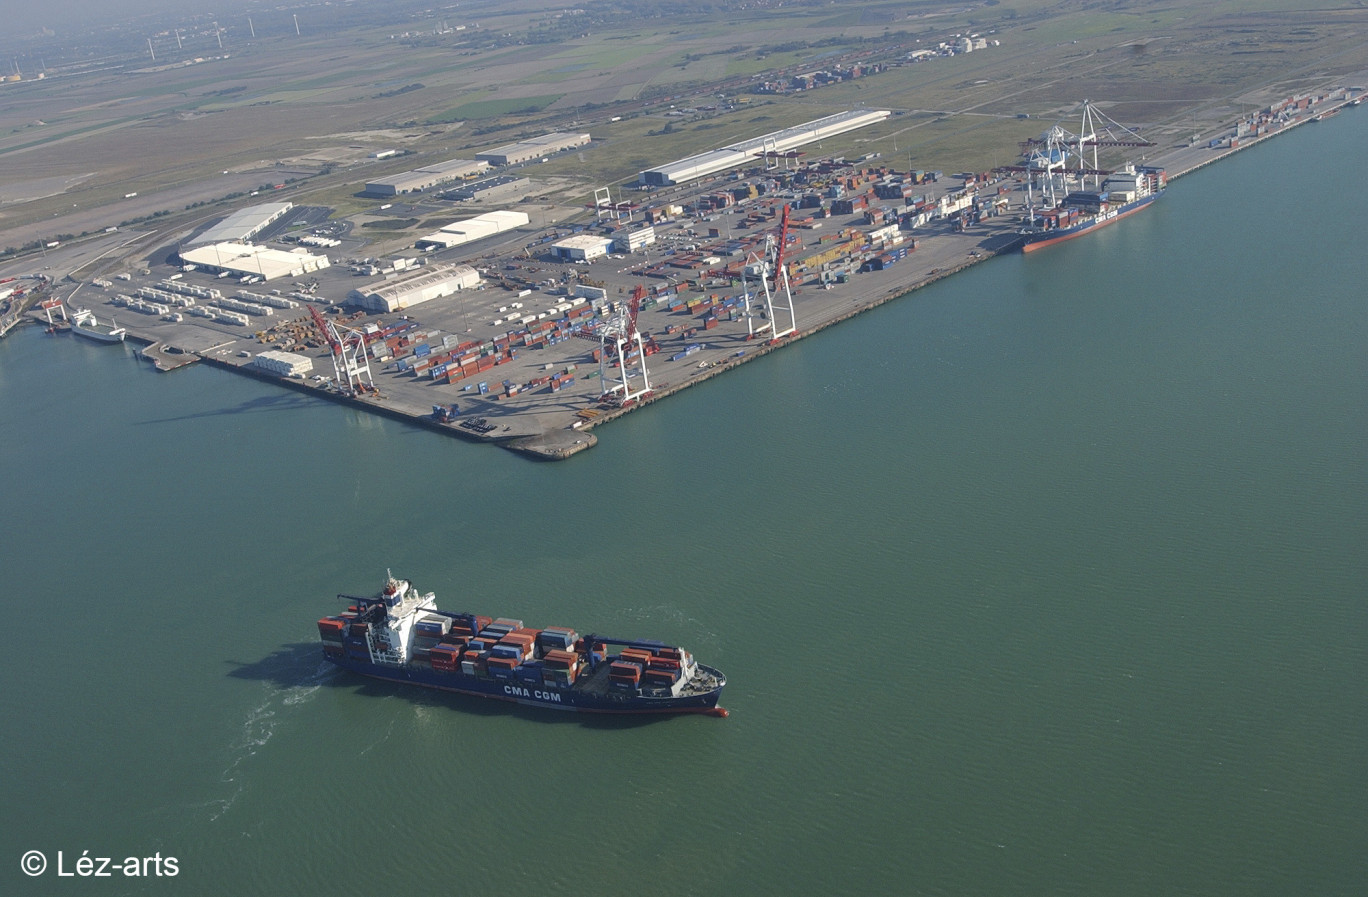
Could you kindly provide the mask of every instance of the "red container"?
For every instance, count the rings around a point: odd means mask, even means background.
[[[653,656],[650,651],[638,648],[625,648],[620,653],[620,657],[622,661],[635,661],[644,665],[650,662]]]
[[[568,669],[574,666],[578,663],[578,657],[577,655],[567,651],[553,649],[547,652],[543,659],[547,667],[559,669]]]

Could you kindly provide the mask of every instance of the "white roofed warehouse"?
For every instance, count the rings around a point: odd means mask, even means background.
[[[633,231],[620,232],[614,236],[614,247],[618,252],[634,253],[656,242],[656,235],[654,227],[649,225]]]
[[[506,210],[499,210],[489,212],[444,226],[439,232],[423,237],[416,241],[415,246],[421,249],[432,248],[450,248],[520,227],[528,225],[531,220],[526,213]]]
[[[575,235],[553,243],[551,248],[556,257],[570,261],[589,261],[606,255],[613,242],[611,238],[588,235]]]
[[[224,242],[245,242],[285,215],[293,208],[293,204],[289,202],[256,205],[236,211],[206,230],[191,241],[195,245],[200,245]]]
[[[885,110],[854,110],[835,114],[797,126],[746,140],[670,163],[660,167],[643,171],[639,174],[639,183],[645,186],[671,186],[748,164],[757,164],[768,151],[781,153],[820,140],[883,121],[892,114]]]
[[[391,313],[478,286],[480,282],[479,272],[467,265],[443,265],[424,268],[421,273],[415,276],[385,282],[373,287],[351,291],[344,302],[349,305],[357,306],[370,313]]]
[[[366,182],[364,193],[377,196],[393,196],[405,193],[418,192],[443,184],[476,176],[490,167],[488,162],[456,159],[433,164],[394,175]]]
[[[179,253],[182,261],[214,273],[223,272],[240,277],[255,276],[267,281],[282,277],[293,277],[330,267],[330,261],[326,256],[310,254],[302,248],[289,251],[277,250],[262,246],[232,242],[223,242],[198,247]]]
[[[586,145],[592,140],[588,133],[553,132],[542,136],[499,147],[491,151],[475,154],[475,158],[493,165],[514,165],[551,155],[564,150]]]

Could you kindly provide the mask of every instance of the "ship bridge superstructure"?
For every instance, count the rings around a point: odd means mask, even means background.
[[[420,611],[436,611],[435,593],[419,593],[409,581],[397,579],[390,575],[382,592],[376,598],[356,599],[359,613],[371,624],[367,631],[367,640],[372,662],[401,665],[410,660],[414,634],[414,624]]]

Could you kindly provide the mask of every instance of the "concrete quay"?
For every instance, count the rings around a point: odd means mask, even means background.
[[[170,277],[175,268],[118,274],[123,283],[88,281],[80,301],[102,317],[117,313],[131,340],[147,344],[141,353],[160,370],[173,370],[197,361],[473,442],[496,445],[541,460],[563,460],[597,444],[596,428],[849,318],[1019,246],[1018,215],[1025,202],[1021,183],[1003,178],[985,189],[1009,201],[1007,213],[957,230],[942,220],[909,233],[916,247],[890,269],[853,274],[844,283],[802,284],[793,289],[798,332],[779,340],[749,339],[746,319],[720,319],[710,329],[690,314],[670,314],[665,303],[646,303],[638,319],[639,330],[654,336],[661,350],[646,359],[652,391],[624,407],[601,403],[600,366],[589,358],[598,340],[568,339],[542,348],[521,348],[516,358],[462,382],[417,377],[384,363],[371,362],[376,391],[353,395],[337,386],[331,354],[318,340],[309,348],[289,347],[311,358],[314,371],[300,378],[281,378],[252,364],[258,351],[281,347],[268,324],[307,321],[303,307],[240,327],[189,317],[173,322],[112,307],[115,293]],[[734,296],[742,292],[735,281],[701,280],[693,273],[672,275],[661,250],[691,246],[710,248],[776,231],[776,217],[745,227],[740,210],[730,209],[656,228],[661,241],[645,255],[603,258],[576,266],[532,254],[546,228],[524,228],[473,260],[452,250],[429,254],[428,263],[465,262],[485,271],[484,286],[414,307],[408,315],[433,346],[494,339],[510,331],[506,308],[521,302],[528,313],[548,315],[578,281],[595,284],[612,302],[624,302],[637,284],[683,295],[676,281],[690,278],[688,296]],[[1143,161],[1166,169],[1170,180],[1346,106],[1345,102],[1325,103],[1260,136],[1241,139],[1239,146],[1209,146],[1210,137],[1163,149]],[[339,265],[310,284],[280,284],[315,291],[319,308],[331,305],[358,283]],[[808,251],[822,236],[863,223],[853,216],[823,220],[822,229],[795,229]],[[676,189],[652,199],[683,204],[694,195],[745,184],[720,178],[706,184]],[[183,273],[181,282],[210,287],[224,283],[203,273]],[[395,323],[399,314],[348,319],[347,326]],[[553,392],[544,382],[550,373],[573,375],[574,382]],[[948,178],[926,190],[932,197],[959,189],[959,181]],[[547,208],[542,220],[562,220],[583,210]],[[433,407],[460,408],[448,423],[436,419]],[[364,254],[367,242],[360,237],[338,253]],[[522,387],[509,396],[502,387],[505,380]],[[746,285],[754,295],[760,287],[752,277]],[[609,366],[602,375],[611,380],[618,372]],[[693,345],[697,351],[672,361]]]

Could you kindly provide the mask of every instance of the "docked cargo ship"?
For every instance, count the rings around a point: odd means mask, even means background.
[[[1007,170],[1026,173],[1027,208],[1020,231],[1022,252],[1028,252],[1082,235],[1145,208],[1165,192],[1167,176],[1162,168],[1126,164],[1118,170],[1109,171],[1098,168],[1098,147],[1146,147],[1154,144],[1115,122],[1087,101],[1083,103],[1078,134],[1056,125],[1036,139],[1026,142],[1025,165],[1009,166]]]
[[[1161,195],[1166,187],[1166,176],[1162,168],[1126,166],[1108,176],[1099,191],[1070,191],[1057,206],[1044,210],[1032,210],[1020,233],[1023,239],[1022,252],[1028,252],[1080,236],[1099,227],[1109,224],[1146,207]]]
[[[102,323],[98,321],[93,313],[83,308],[74,312],[71,318],[70,325],[72,332],[90,339],[103,342],[123,342],[125,335],[125,329],[113,323]]]
[[[726,717],[727,711],[717,706],[726,678],[718,670],[699,664],[687,650],[656,641],[616,639],[562,627],[526,628],[520,620],[438,610],[433,592],[420,593],[408,582],[389,575],[383,589],[373,597],[337,596],[351,603],[346,612],[317,621],[325,659],[341,668],[379,679],[559,710],[624,714],[664,714],[699,713]]]

